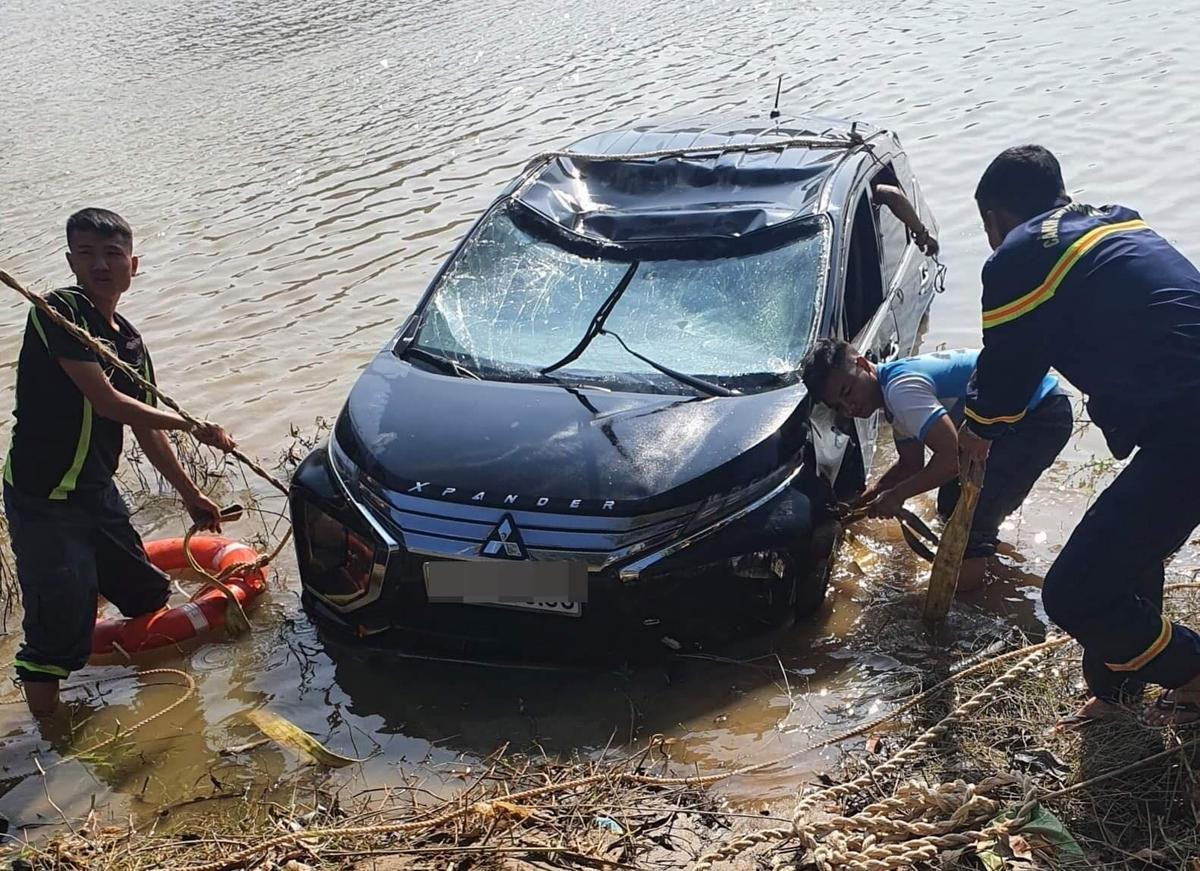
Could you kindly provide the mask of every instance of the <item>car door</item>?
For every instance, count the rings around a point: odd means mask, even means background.
[[[866,179],[856,194],[856,202],[849,228],[849,244],[845,246],[846,261],[842,274],[845,278],[843,289],[843,311],[850,313],[841,319],[843,334],[862,354],[875,363],[885,362],[896,358],[900,352],[898,321],[884,275],[880,229],[870,195],[870,179]],[[853,420],[853,426],[859,448],[864,482],[873,461],[882,412],[877,412],[868,418]],[[842,422],[840,428],[845,429],[848,422]]]
[[[900,355],[906,356],[916,351],[921,321],[930,304],[934,285],[930,259],[918,248],[906,226],[887,207],[875,206],[874,211],[879,233],[881,264],[886,292],[885,298],[895,317]],[[924,202],[904,156],[899,153],[875,173],[871,183],[882,182],[899,187],[920,214]]]

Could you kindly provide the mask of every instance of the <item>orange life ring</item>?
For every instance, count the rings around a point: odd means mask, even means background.
[[[222,626],[225,620],[226,596],[222,591],[209,587],[191,602],[133,618],[116,617],[97,620],[93,634],[92,655],[101,656],[121,650],[130,653],[163,647],[202,635]],[[191,553],[198,563],[215,575],[233,564],[252,562],[258,558],[256,551],[247,545],[217,536],[194,536],[190,542]],[[182,537],[144,542],[145,550],[151,563],[166,573],[190,568],[183,546]],[[224,581],[244,608],[266,589],[265,569],[260,568],[233,575]]]

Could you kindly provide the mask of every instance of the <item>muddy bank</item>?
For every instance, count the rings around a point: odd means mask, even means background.
[[[1078,652],[1071,643],[1053,641],[993,652],[956,667],[944,683],[894,708],[895,717],[862,728],[838,745],[839,760],[794,797],[755,807],[720,796],[726,778],[739,778],[748,789],[778,767],[702,776],[673,760],[676,743],[659,738],[632,755],[609,751],[583,761],[502,750],[473,764],[429,768],[403,785],[381,789],[337,787],[318,769],[274,785],[272,794],[219,795],[216,782],[191,801],[167,807],[139,826],[107,824],[95,813],[36,842],[7,851],[15,867],[52,868],[359,868],[363,869],[708,868],[766,869],[781,861],[801,867],[871,868],[930,863],[957,868],[1184,867],[1200,850],[1194,821],[1200,737],[1145,729],[1132,711],[1118,722],[1079,731],[1054,732],[1054,721],[1082,699]],[[1183,618],[1200,615],[1200,602],[1193,587],[1171,592],[1169,608]],[[449,798],[440,798],[427,786],[448,777],[459,783]]]

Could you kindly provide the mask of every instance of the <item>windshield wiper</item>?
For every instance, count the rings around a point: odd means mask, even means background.
[[[463,364],[446,356],[440,355],[414,345],[408,347],[401,356],[411,356],[424,362],[429,363],[441,369],[446,373],[460,377],[465,377],[477,380],[482,380],[481,376]]]
[[[652,360],[629,347],[621,337],[614,332],[601,328],[597,333],[610,336],[617,340],[624,349],[632,355],[661,373],[671,378],[709,395],[727,397],[739,395],[739,392],[688,374],[682,373]]]
[[[579,343],[564,357],[548,366],[542,368],[540,372],[544,375],[566,366],[581,356],[593,339],[602,332],[605,321],[631,282],[641,262],[634,260],[613,290],[597,310]]]

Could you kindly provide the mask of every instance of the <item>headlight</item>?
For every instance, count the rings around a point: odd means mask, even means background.
[[[343,523],[307,502],[302,502],[303,523],[300,536],[302,567],[305,585],[314,593],[331,603],[342,607],[361,600],[372,600],[378,596],[386,571],[387,551],[380,552],[373,543],[347,527]]]

